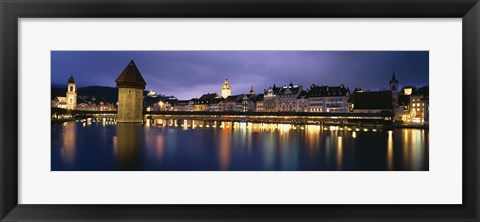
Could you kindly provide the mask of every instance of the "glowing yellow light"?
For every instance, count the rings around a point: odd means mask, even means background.
[[[369,130],[366,128],[364,128],[364,131],[367,132]]]
[[[357,137],[355,130],[353,133],[352,131],[352,137],[355,138]]]

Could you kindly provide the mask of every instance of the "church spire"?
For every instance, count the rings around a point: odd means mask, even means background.
[[[75,83],[75,80],[73,76],[73,73],[71,73],[71,75],[69,79],[68,78],[68,83]]]
[[[250,94],[253,95],[255,94],[255,92],[252,84],[250,91]]]
[[[392,80],[396,80],[395,72],[395,68],[393,68],[392,76]]]

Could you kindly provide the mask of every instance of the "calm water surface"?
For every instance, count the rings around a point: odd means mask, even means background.
[[[148,171],[214,171],[221,170],[244,171],[334,171],[338,170],[353,171],[381,171],[390,170],[403,171],[407,170],[424,171],[429,169],[429,129],[397,129],[389,130],[310,125],[271,124],[227,122],[211,123],[188,121],[177,124],[168,124],[165,120],[163,125],[120,124],[68,122],[51,126],[51,166],[53,171],[125,171],[129,170]]]

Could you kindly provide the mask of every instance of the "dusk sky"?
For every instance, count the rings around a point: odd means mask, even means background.
[[[365,90],[376,90],[387,88],[394,68],[400,87],[410,85],[419,87],[429,84],[429,51],[424,51],[52,51],[51,56],[52,84],[65,85],[72,72],[78,87],[91,86],[115,86],[115,79],[133,58],[139,70],[147,83],[146,90],[153,90],[161,94],[172,95],[180,99],[189,99],[200,96],[205,93],[216,92],[220,95],[224,79],[228,77],[232,90],[232,94],[248,93],[252,85],[257,93],[263,93],[263,90],[274,84],[281,86],[291,83],[308,88],[311,84],[335,86],[343,84],[353,92],[354,87],[360,87]]]

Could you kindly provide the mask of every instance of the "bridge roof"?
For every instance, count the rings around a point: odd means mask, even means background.
[[[144,89],[146,84],[146,83],[136,65],[132,59],[130,62],[125,68],[115,81],[117,85],[117,87],[121,88],[126,87],[130,87]]]

